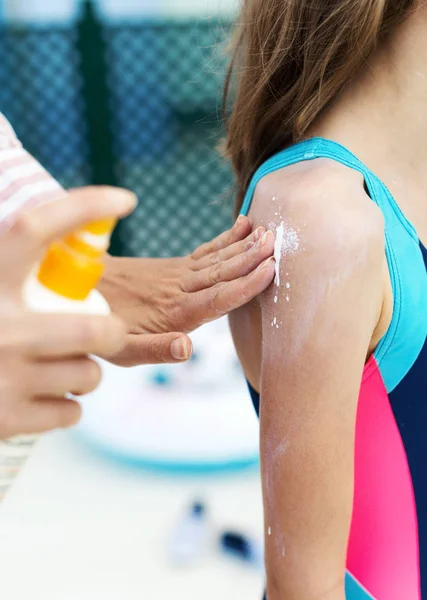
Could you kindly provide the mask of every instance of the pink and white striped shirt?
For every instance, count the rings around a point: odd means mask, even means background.
[[[45,202],[53,200],[64,194],[64,190],[54,178],[27,152],[23,148],[11,126],[4,116],[0,114],[0,230],[8,227],[18,212],[28,209]],[[37,440],[38,436],[20,436],[11,440],[5,441],[0,440],[0,502],[12,484],[29,455],[34,444]]]
[[[22,146],[10,124],[0,112],[0,222],[4,225],[13,219],[13,215],[23,209],[28,209],[45,202],[55,199],[64,194],[64,190],[60,185]]]

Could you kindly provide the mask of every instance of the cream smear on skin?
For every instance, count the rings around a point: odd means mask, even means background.
[[[275,231],[275,243],[274,247],[275,269],[275,278],[274,282],[277,288],[274,298],[274,303],[277,304],[279,297],[279,292],[281,284],[281,262],[282,258],[296,253],[300,248],[300,239],[297,230],[285,222],[277,212],[275,215],[280,217],[280,222],[278,225],[274,223],[270,224],[270,228]],[[290,297],[289,293],[291,289],[291,285],[289,281],[286,281],[286,290],[287,292],[285,298],[287,302],[290,302]],[[271,326],[278,328],[276,319],[275,318]]]

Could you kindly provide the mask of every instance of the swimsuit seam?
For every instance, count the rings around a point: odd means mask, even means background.
[[[392,281],[392,287],[395,286],[396,292],[393,299],[393,313],[391,322],[388,329],[383,338],[380,342],[374,354],[379,366],[383,363],[384,359],[387,357],[398,334],[402,312],[402,288],[401,281],[394,250],[389,240],[389,237],[387,231],[385,233],[387,249],[390,255],[389,264],[392,270],[390,274]]]
[[[390,205],[396,216],[407,231],[414,239],[419,239],[415,228],[412,224],[406,217],[400,208],[387,186],[366,166],[350,150],[339,143],[332,140],[326,140],[326,138],[312,138],[313,140],[320,141],[317,146],[325,142],[332,144],[340,148],[345,154],[349,154],[356,162],[360,164],[364,171],[369,171],[375,180],[386,190]]]
[[[392,194],[386,185],[374,174],[373,175],[379,185],[381,185],[385,189],[391,208],[398,219],[405,229],[409,234],[411,238],[418,242],[419,238],[417,232],[415,228],[402,212]]]

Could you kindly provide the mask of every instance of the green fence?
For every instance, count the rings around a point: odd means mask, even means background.
[[[140,203],[134,214],[119,226],[113,244],[114,254],[160,256],[182,254],[224,229],[231,221],[231,193],[232,177],[229,167],[219,157],[216,149],[222,133],[221,118],[221,95],[226,63],[224,43],[229,34],[230,24],[218,20],[105,22],[99,18],[93,2],[86,1],[79,21],[68,26],[3,28],[0,37],[0,109],[11,121],[24,145],[66,188],[90,183],[120,185],[136,191]]]

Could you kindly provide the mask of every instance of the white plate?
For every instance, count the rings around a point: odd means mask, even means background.
[[[103,363],[104,379],[99,390],[84,399],[84,419],[78,431],[91,443],[112,456],[150,467],[172,470],[213,470],[245,467],[258,462],[258,424],[243,375],[237,365],[237,360],[227,325],[224,321],[206,326],[194,335],[195,360],[185,365],[122,369]],[[154,381],[167,380],[166,385],[155,385]]]

